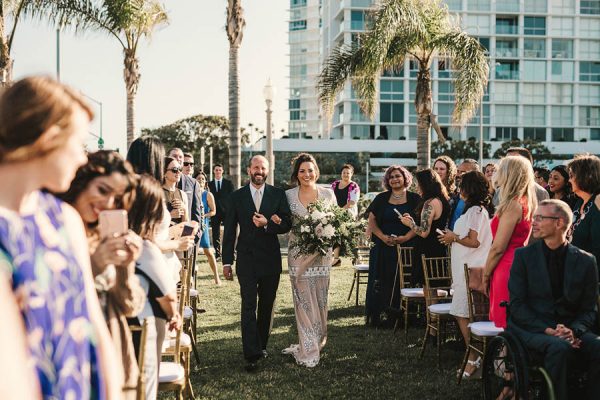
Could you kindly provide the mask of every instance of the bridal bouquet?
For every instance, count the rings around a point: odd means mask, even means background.
[[[292,231],[296,237],[291,246],[297,247],[299,255],[308,255],[315,254],[326,255],[330,248],[339,246],[341,249],[341,254],[351,254],[358,244],[359,238],[364,234],[365,222],[360,220],[356,220],[347,210],[334,206],[326,205],[320,200],[308,206],[308,214],[294,221],[292,225]]]

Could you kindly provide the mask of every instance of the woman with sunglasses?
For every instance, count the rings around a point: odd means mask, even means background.
[[[177,183],[181,180],[182,174],[182,168],[178,161],[171,157],[165,157],[164,165],[166,166],[164,173],[163,183],[162,187],[164,192],[167,208],[170,213],[172,225],[190,220],[187,214],[187,195],[182,190],[177,188]]]

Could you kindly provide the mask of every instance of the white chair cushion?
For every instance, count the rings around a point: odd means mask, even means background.
[[[171,337],[167,337],[163,342],[162,346],[162,350],[164,353],[167,349],[171,348],[174,348],[176,345],[176,335]],[[191,346],[191,339],[189,335],[182,332],[180,340],[180,345],[183,346]]]
[[[369,270],[369,265],[367,264],[357,264],[352,267],[357,271],[365,272]]]
[[[499,333],[503,332],[503,328],[496,327],[493,322],[489,321],[480,321],[478,322],[473,322],[468,325],[473,333],[479,336],[484,336],[488,337],[493,336],[497,336]]]
[[[198,290],[191,288],[189,292],[189,296],[192,297],[197,297],[198,295]]]
[[[437,314],[448,314],[450,313],[451,303],[437,303],[439,304],[434,304],[429,306],[428,308],[430,312]]]
[[[176,382],[185,379],[185,372],[183,366],[179,364],[172,362],[160,362],[159,379],[159,383],[163,383]]]
[[[424,295],[423,288],[404,288],[402,289],[401,290],[401,295],[405,297],[424,297]]]
[[[183,317],[184,319],[188,319],[192,318],[193,314],[193,311],[191,307],[187,306],[184,307]]]

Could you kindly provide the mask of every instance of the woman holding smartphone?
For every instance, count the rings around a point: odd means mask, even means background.
[[[182,168],[178,161],[171,157],[165,157],[164,165],[165,165],[163,184],[163,189],[167,207],[167,209],[170,213],[172,224],[177,224],[183,222],[189,221],[189,217],[187,214],[188,207],[187,206],[188,203],[187,196],[181,189],[177,188],[177,183],[181,180],[182,172]]]

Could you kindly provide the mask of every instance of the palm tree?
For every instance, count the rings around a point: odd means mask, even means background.
[[[453,121],[456,126],[463,126],[472,117],[483,96],[487,83],[489,70],[485,50],[476,39],[461,30],[459,23],[449,15],[447,7],[438,0],[385,0],[373,10],[373,27],[361,36],[359,45],[348,46],[342,45],[333,50],[327,59],[321,72],[318,83],[319,99],[326,115],[331,116],[337,95],[343,88],[346,80],[350,79],[359,98],[359,104],[364,113],[374,118],[378,95],[377,85],[379,77],[384,70],[400,70],[408,56],[418,64],[415,104],[417,116],[417,164],[419,169],[430,167],[431,126],[437,127],[432,110],[432,99],[430,69],[432,61],[437,57],[452,57],[454,73],[455,103]],[[443,138],[440,128],[436,130],[442,142]]]
[[[229,101],[230,144],[229,163],[230,175],[235,187],[239,187],[241,182],[241,156],[239,126],[240,122],[239,113],[239,83],[238,60],[238,50],[241,44],[243,37],[243,30],[245,26],[245,22],[241,5],[241,0],[228,0],[227,11],[227,19],[226,28],[228,40],[230,45],[229,50],[229,81],[228,85]]]
[[[65,26],[71,25],[78,31],[84,31],[90,29],[102,31],[116,38],[123,50],[124,58],[124,78],[127,95],[127,147],[135,139],[135,99],[140,81],[139,62],[136,54],[141,37],[149,38],[155,29],[168,23],[168,18],[166,12],[158,0],[36,0],[42,4],[37,14],[47,13],[55,23]]]
[[[12,72],[13,60],[11,57],[11,53],[12,45],[19,20],[22,15],[24,10],[29,6],[31,0],[24,0],[14,1],[0,0],[0,88],[10,85],[12,82]],[[9,30],[6,24],[6,17],[8,13],[11,13],[12,25]]]

